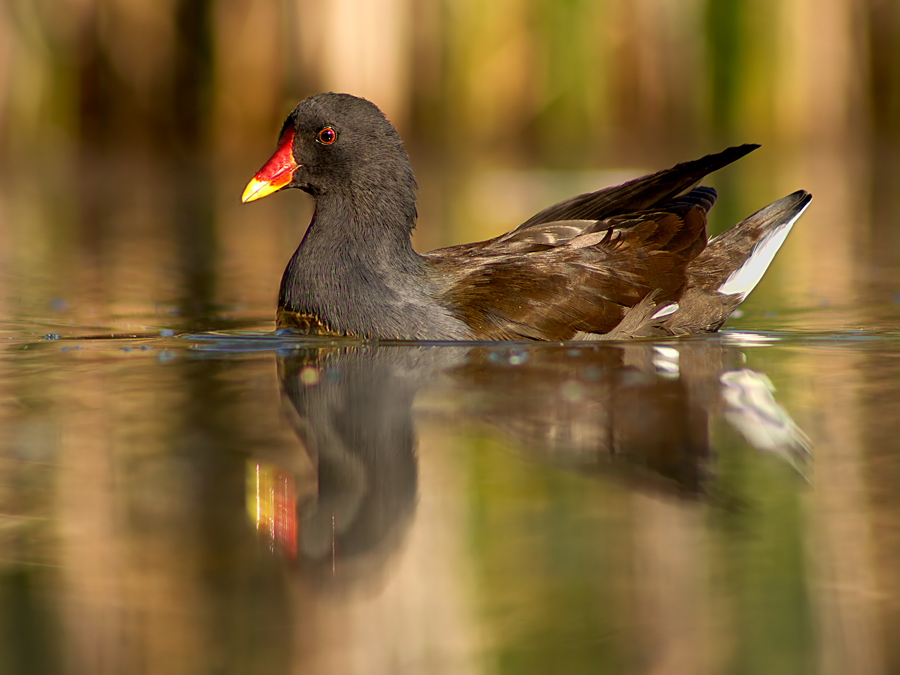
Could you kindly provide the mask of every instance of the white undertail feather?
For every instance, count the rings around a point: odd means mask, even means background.
[[[793,225],[810,204],[807,203],[802,209],[789,220],[769,232],[758,242],[745,262],[737,269],[729,275],[722,285],[718,288],[718,292],[726,295],[739,294],[743,301],[759,282],[788,235]]]

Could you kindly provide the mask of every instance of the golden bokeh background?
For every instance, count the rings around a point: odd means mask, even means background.
[[[220,161],[271,144],[273,129],[299,98],[321,90],[348,91],[376,101],[409,139],[447,138],[478,153],[523,155],[541,162],[577,163],[647,152],[669,154],[747,138],[794,147],[896,140],[900,123],[900,78],[896,45],[900,26],[900,8],[888,0],[787,0],[723,0],[606,0],[502,0],[486,5],[468,0],[429,2],[410,0],[229,0],[168,0],[151,4],[125,0],[7,1],[0,16],[0,127],[6,152],[25,161],[36,152],[104,154],[128,149],[158,154],[180,149],[203,149]]]

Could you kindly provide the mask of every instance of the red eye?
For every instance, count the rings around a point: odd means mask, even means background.
[[[325,127],[318,132],[317,138],[318,142],[324,145],[328,145],[333,143],[337,138],[337,133],[333,128],[329,127]]]

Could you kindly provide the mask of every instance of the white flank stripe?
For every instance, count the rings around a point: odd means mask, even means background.
[[[655,312],[651,317],[651,319],[657,319],[665,317],[670,315],[676,312],[679,308],[678,303],[672,302],[664,305]]]
[[[740,294],[742,300],[752,291],[759,282],[789,233],[793,225],[810,204],[806,204],[794,217],[768,234],[755,246],[750,255],[743,265],[729,275],[723,284],[717,289],[720,293],[728,295]]]

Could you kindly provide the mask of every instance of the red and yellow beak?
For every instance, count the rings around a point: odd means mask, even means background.
[[[291,182],[294,170],[299,166],[294,160],[292,152],[292,144],[294,136],[294,130],[289,127],[280,138],[276,152],[271,157],[249,182],[244,191],[241,199],[243,203],[251,202],[269,195],[283,188]]]

